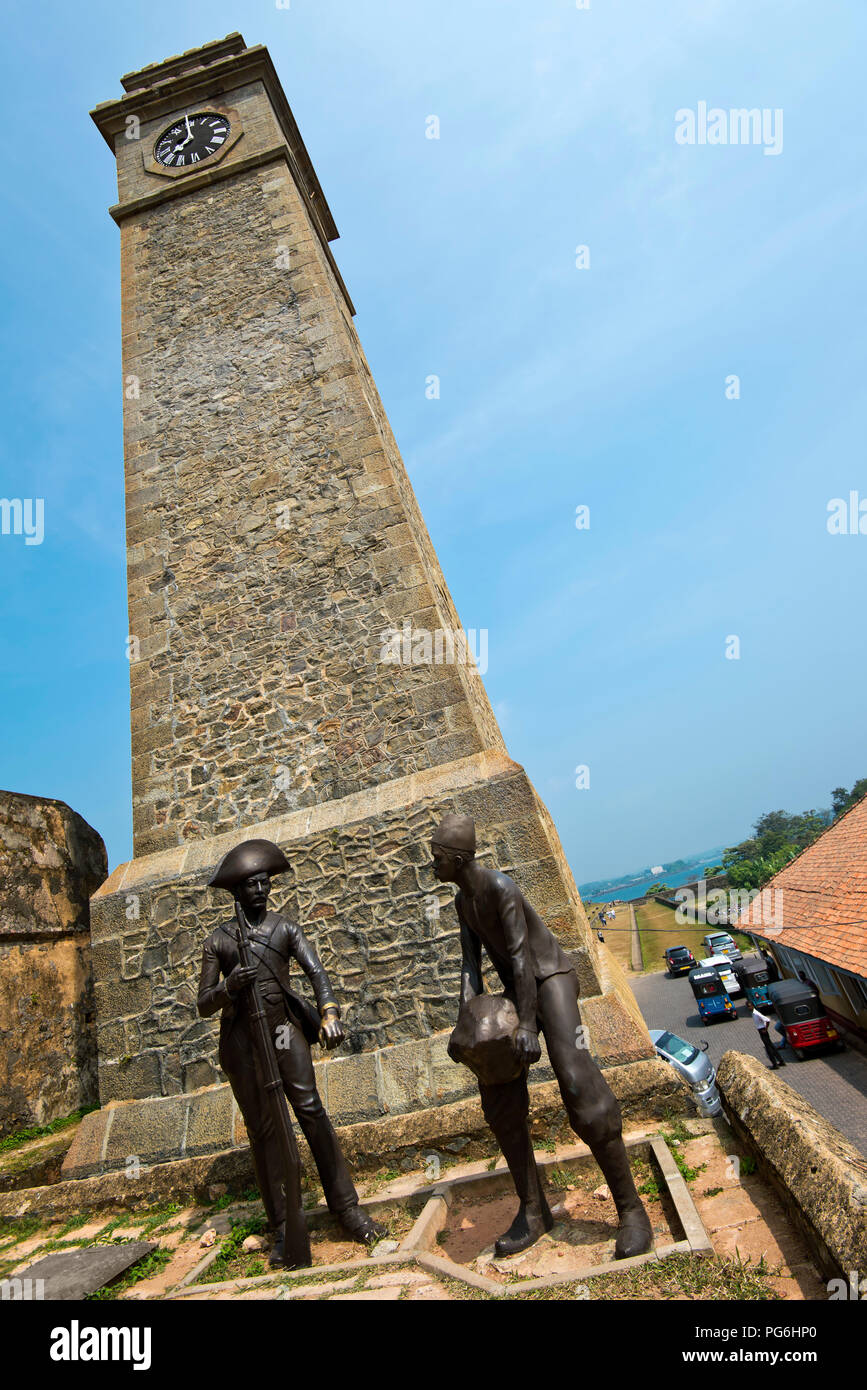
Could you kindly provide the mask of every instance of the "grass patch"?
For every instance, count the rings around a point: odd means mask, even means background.
[[[37,1216],[25,1217],[16,1220],[0,1219],[0,1240],[10,1237],[17,1241],[24,1240],[33,1235],[43,1228],[43,1220]]]
[[[728,929],[711,927],[701,923],[677,923],[676,910],[654,900],[635,907],[644,964],[646,972],[666,970],[664,954],[666,948],[678,945],[686,946],[698,960],[708,955],[701,939],[710,931]],[[746,955],[755,949],[742,933],[730,933],[739,949]],[[689,994],[688,983],[685,987]]]
[[[94,1105],[82,1108],[65,1117],[57,1119],[43,1126],[24,1128],[0,1140],[0,1153],[10,1152],[34,1140],[46,1137],[57,1133],[76,1124],[87,1114],[100,1107]]]
[[[568,1171],[559,1168],[555,1168],[548,1172],[547,1176],[552,1185],[556,1188],[564,1190],[570,1186],[574,1186],[573,1177]]]
[[[739,1168],[740,1176],[749,1176],[753,1174],[757,1171],[757,1163],[755,1159],[752,1155],[747,1154],[741,1157]]]
[[[244,1240],[251,1234],[263,1234],[267,1228],[267,1222],[265,1214],[253,1216],[245,1220],[232,1220],[230,1233],[221,1242],[220,1251],[216,1259],[196,1282],[219,1282],[230,1278],[247,1277],[249,1264],[261,1261],[261,1252],[244,1252],[241,1248]]]
[[[673,1155],[675,1163],[684,1179],[688,1183],[692,1182],[706,1169],[707,1164],[703,1163],[695,1167],[690,1166],[677,1147],[671,1151]]]
[[[682,1117],[677,1117],[669,1123],[668,1128],[661,1132],[662,1136],[669,1145],[673,1144],[677,1145],[687,1143],[697,1137],[690,1131]]]
[[[543,1301],[573,1301],[577,1298],[594,1301],[667,1300],[682,1298],[718,1301],[779,1301],[784,1297],[768,1283],[771,1272],[763,1258],[758,1264],[716,1256],[701,1258],[687,1254],[675,1254],[637,1267],[549,1289],[530,1291],[524,1295],[513,1285],[509,1285],[509,1297]]]
[[[680,1150],[681,1145],[689,1142],[696,1137],[686,1126],[682,1119],[678,1119],[668,1130],[661,1131],[663,1138],[668,1145],[677,1167],[687,1183],[693,1182],[698,1175],[706,1169],[707,1164],[703,1163],[695,1167],[689,1165]]]
[[[88,1301],[105,1301],[117,1299],[118,1295],[136,1284],[159,1273],[168,1263],[172,1257],[172,1252],[164,1250],[156,1250],[138,1262],[112,1283],[85,1296]]]
[[[723,1187],[716,1187],[705,1189],[700,1195],[707,1198],[711,1198],[717,1195],[723,1191]]]
[[[638,1194],[656,1201],[660,1198],[660,1188],[655,1169],[647,1159],[639,1157],[631,1159],[631,1167]]]
[[[57,1233],[57,1237],[60,1238],[83,1226],[94,1218],[94,1213],[84,1210],[69,1218],[60,1228]]]
[[[144,1238],[165,1224],[169,1217],[177,1214],[182,1208],[180,1204],[175,1202],[165,1202],[150,1209],[147,1218],[142,1224],[142,1230],[140,1238]]]

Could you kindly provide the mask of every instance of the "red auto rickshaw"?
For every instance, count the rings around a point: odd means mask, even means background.
[[[767,988],[769,997],[776,1009],[779,1022],[777,1026],[800,1060],[815,1053],[819,1049],[826,1047],[842,1050],[843,1045],[836,1030],[826,1012],[816,988],[797,979],[788,979],[769,984]]]

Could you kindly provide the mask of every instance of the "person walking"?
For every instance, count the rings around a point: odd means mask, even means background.
[[[771,1070],[784,1066],[785,1062],[780,1056],[770,1036],[769,1031],[770,1018],[754,1006],[752,1015],[755,1025],[771,1064]]]

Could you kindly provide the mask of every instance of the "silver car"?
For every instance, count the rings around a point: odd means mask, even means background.
[[[703,939],[703,944],[709,956],[716,956],[723,955],[733,961],[742,959],[742,953],[729,933],[720,931],[708,933]]]
[[[673,1067],[690,1086],[702,1116],[715,1116],[722,1113],[721,1101],[716,1084],[716,1073],[706,1054],[708,1043],[706,1039],[701,1039],[698,1047],[667,1030],[651,1029],[649,1033],[657,1053]]]

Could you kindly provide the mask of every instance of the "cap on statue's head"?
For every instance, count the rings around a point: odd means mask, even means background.
[[[284,872],[290,868],[289,861],[277,845],[269,841],[261,839],[252,839],[238,845],[222,857],[207,886],[219,887],[233,893],[237,885],[253,875],[264,872],[271,876]]]
[[[476,850],[476,838],[474,822],[470,816],[448,813],[441,821],[432,836],[432,841],[440,847],[467,854],[474,855]]]

